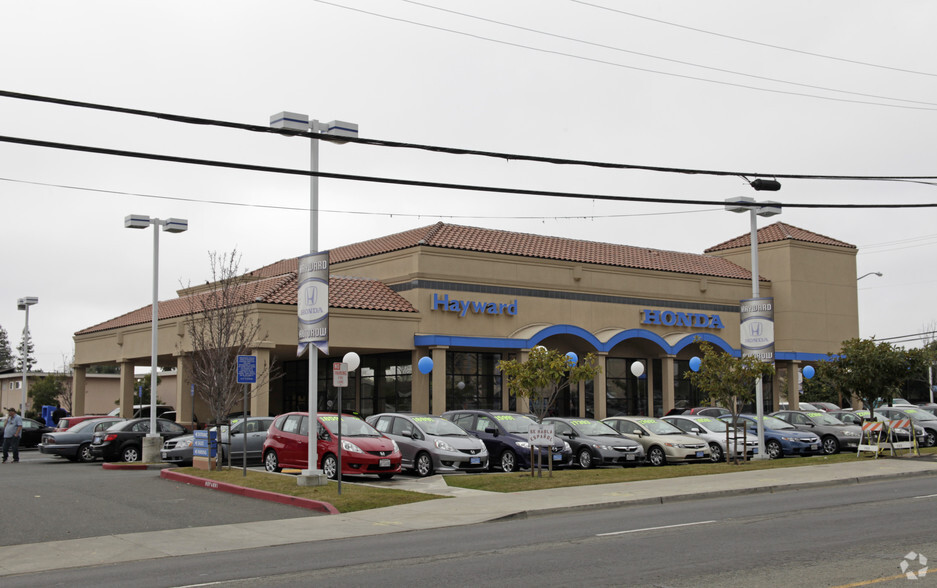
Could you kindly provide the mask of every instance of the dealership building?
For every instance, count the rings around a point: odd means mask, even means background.
[[[332,366],[351,350],[362,358],[343,393],[343,406],[368,415],[389,410],[439,414],[455,407],[524,410],[527,405],[508,394],[497,364],[504,359],[524,359],[535,345],[597,358],[601,374],[563,393],[553,410],[558,415],[606,417],[617,414],[662,415],[675,406],[696,406],[704,401],[685,377],[691,358],[699,355],[699,341],[706,341],[736,356],[740,354],[740,301],[752,298],[750,238],[748,234],[714,245],[701,255],[439,223],[329,250],[329,355],[318,354],[318,410],[334,409],[337,396],[332,383]],[[859,336],[855,246],[781,222],[758,229],[760,296],[773,298],[776,375],[765,387],[765,410],[775,410],[781,400],[796,402],[800,369],[840,350],[842,341]],[[248,273],[235,301],[260,322],[263,338],[250,344],[259,365],[277,365],[278,378],[251,387],[250,410],[256,416],[308,409],[308,359],[297,356],[297,258],[277,262]],[[72,412],[84,413],[87,368],[100,364],[119,364],[121,406],[133,405],[133,368],[151,364],[151,306],[144,307],[76,332]],[[179,415],[208,413],[189,380],[192,348],[185,322],[198,314],[196,301],[211,285],[178,291],[178,297],[158,304],[158,366],[175,371],[175,406]],[[423,356],[433,359],[433,370],[425,374],[416,367]]]

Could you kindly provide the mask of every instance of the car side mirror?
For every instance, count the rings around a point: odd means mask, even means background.
[[[498,436],[498,429],[493,427],[489,427],[489,428],[484,429],[485,432],[494,436]]]
[[[634,430],[631,432],[635,435],[640,436],[638,437],[642,436],[642,432],[639,430]]]
[[[693,427],[695,428],[691,428],[691,432],[694,434],[699,435],[701,434],[701,430],[699,428]]]

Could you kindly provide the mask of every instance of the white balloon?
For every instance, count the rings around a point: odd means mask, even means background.
[[[639,377],[644,374],[645,368],[643,362],[633,362],[630,369],[632,373],[635,377]]]
[[[349,371],[354,371],[359,367],[360,363],[360,359],[359,355],[355,352],[349,352],[344,355],[343,359],[343,363],[346,363]]]

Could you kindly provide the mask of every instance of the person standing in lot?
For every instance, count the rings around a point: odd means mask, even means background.
[[[60,419],[68,415],[68,412],[64,409],[57,402],[56,409],[52,411],[51,416],[54,425],[57,426]]]
[[[7,409],[8,414],[3,431],[2,462],[6,464],[11,447],[14,464],[19,461],[19,451],[18,451],[23,422],[21,418],[13,407]]]

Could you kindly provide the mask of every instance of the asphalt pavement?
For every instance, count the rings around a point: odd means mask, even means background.
[[[584,486],[503,494],[448,487],[441,475],[423,479],[400,477],[391,485],[398,488],[444,495],[448,498],[344,514],[98,536],[92,539],[76,539],[0,547],[0,576],[57,569],[308,542],[385,534],[471,524],[582,509],[598,509],[640,504],[655,504],[709,497],[741,495],[757,492],[771,493],[802,488],[892,480],[896,484],[909,477],[937,475],[937,460],[930,458],[883,458],[871,460],[611,484]]]

